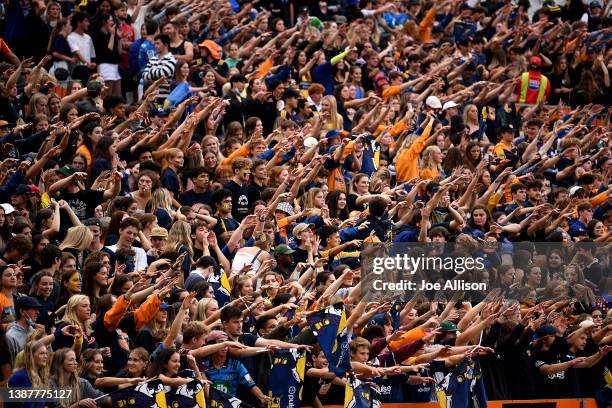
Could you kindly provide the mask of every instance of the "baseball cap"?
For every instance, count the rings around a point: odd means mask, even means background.
[[[326,139],[332,139],[340,136],[342,132],[338,130],[331,130],[326,133]]]
[[[2,207],[4,211],[5,215],[7,215],[18,211],[10,204],[8,203],[2,203],[4,204],[0,204],[0,207]]]
[[[303,143],[305,148],[310,148],[316,144],[318,143],[317,139],[311,136],[309,136],[304,139]]]
[[[556,335],[557,331],[557,330],[554,326],[550,325],[543,325],[536,330],[536,334],[538,338],[544,337],[550,335]]]
[[[511,125],[505,125],[500,128],[500,133],[514,133],[515,131],[514,127]]]
[[[172,307],[170,304],[164,302],[160,304],[160,309],[162,310],[166,310]]]
[[[351,270],[355,270],[359,269],[361,265],[361,261],[359,257],[357,256],[350,256],[348,257],[344,257],[340,258],[340,262],[345,265],[349,267]]]
[[[206,48],[210,53],[213,59],[220,59],[221,55],[219,51],[219,46],[214,41],[210,40],[206,40],[199,44],[199,47]]]
[[[42,306],[36,298],[29,296],[22,296],[18,298],[17,298],[15,302],[15,309],[21,309],[38,308],[42,308]]]
[[[98,218],[94,217],[93,217],[85,220],[83,223],[86,226],[97,226],[101,228],[102,228],[102,223]]]
[[[23,184],[21,184],[17,186],[13,195],[19,195],[24,194],[29,195],[31,194],[31,190],[30,189],[27,185]]]
[[[387,314],[385,313],[379,313],[375,315],[374,315],[370,321],[368,322],[368,326],[370,326],[375,325],[384,326],[387,320]]]
[[[293,254],[295,251],[287,246],[288,245],[281,244],[276,247],[274,251],[274,255],[277,256],[282,254],[287,255]]]
[[[100,94],[103,86],[102,83],[96,80],[92,80],[88,81],[86,87],[87,89],[87,93],[91,95],[96,95],[96,96]]]
[[[346,16],[342,15],[335,15],[334,18],[337,24],[346,24],[348,20],[347,20]]]
[[[584,188],[583,188],[579,186],[572,186],[569,190],[569,192],[570,196],[574,196],[578,194],[578,193],[582,193],[585,192]]]
[[[443,111],[447,110],[447,109],[459,106],[458,104],[451,100],[445,103],[442,108]]]
[[[209,344],[215,344],[221,341],[225,341],[229,338],[225,332],[219,330],[215,330],[208,334],[206,338],[206,343]]]
[[[159,227],[155,227],[151,230],[150,237],[160,237],[167,238],[168,236],[168,231],[165,229],[167,228]]]
[[[165,117],[169,115],[169,113],[163,109],[159,108],[151,108],[149,111],[149,117]]]
[[[30,190],[31,194],[38,195],[40,194],[40,190],[37,185],[32,184],[27,185],[27,186]]]
[[[435,109],[441,109],[442,107],[442,105],[439,98],[435,96],[432,95],[427,97],[425,102],[428,107]]]
[[[63,175],[68,177],[72,175],[76,172],[76,169],[73,167],[69,165],[65,165],[57,170],[59,173]]]
[[[595,326],[595,323],[591,320],[583,320],[579,325],[580,328],[589,328]]]
[[[454,332],[458,331],[458,329],[454,322],[448,321],[442,321],[440,325],[440,331],[443,332]]]
[[[291,216],[292,215],[294,215],[294,211],[293,207],[290,203],[286,202],[280,202],[277,206],[276,210],[279,211],[283,212]]]
[[[444,33],[444,27],[443,27],[439,24],[434,24],[431,31],[432,34],[439,34]]]
[[[535,66],[541,67],[542,63],[542,61],[540,57],[538,56],[532,56],[529,63],[530,65]]]
[[[313,229],[315,228],[315,224],[313,223],[299,223],[293,228],[292,235],[295,236],[308,229]]]

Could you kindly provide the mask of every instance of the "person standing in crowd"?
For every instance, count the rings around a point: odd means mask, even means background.
[[[541,73],[542,61],[539,56],[532,56],[529,61],[529,71],[522,73],[520,78],[517,82],[516,91],[519,103],[536,104],[543,103],[547,101],[550,92],[551,86],[548,78]]]

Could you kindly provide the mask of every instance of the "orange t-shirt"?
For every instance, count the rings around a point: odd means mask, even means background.
[[[15,312],[14,303],[12,297],[8,298],[4,293],[0,293],[0,307],[2,312],[1,319],[1,323],[9,323],[15,321]]]

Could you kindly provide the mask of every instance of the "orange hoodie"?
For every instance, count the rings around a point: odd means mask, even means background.
[[[417,137],[409,147],[403,148],[396,158],[396,164],[397,182],[400,183],[419,176],[418,159],[420,154],[425,147],[425,141],[429,138],[431,131],[431,125],[428,124],[425,128],[421,136]]]

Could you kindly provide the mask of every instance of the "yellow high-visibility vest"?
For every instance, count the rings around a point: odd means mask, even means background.
[[[524,104],[526,101],[528,88],[529,78],[529,72],[524,72],[521,76],[521,88],[519,102]],[[546,90],[548,83],[548,79],[544,75],[540,75],[540,82],[538,94],[537,98],[536,103],[539,103],[543,101],[545,96]]]

